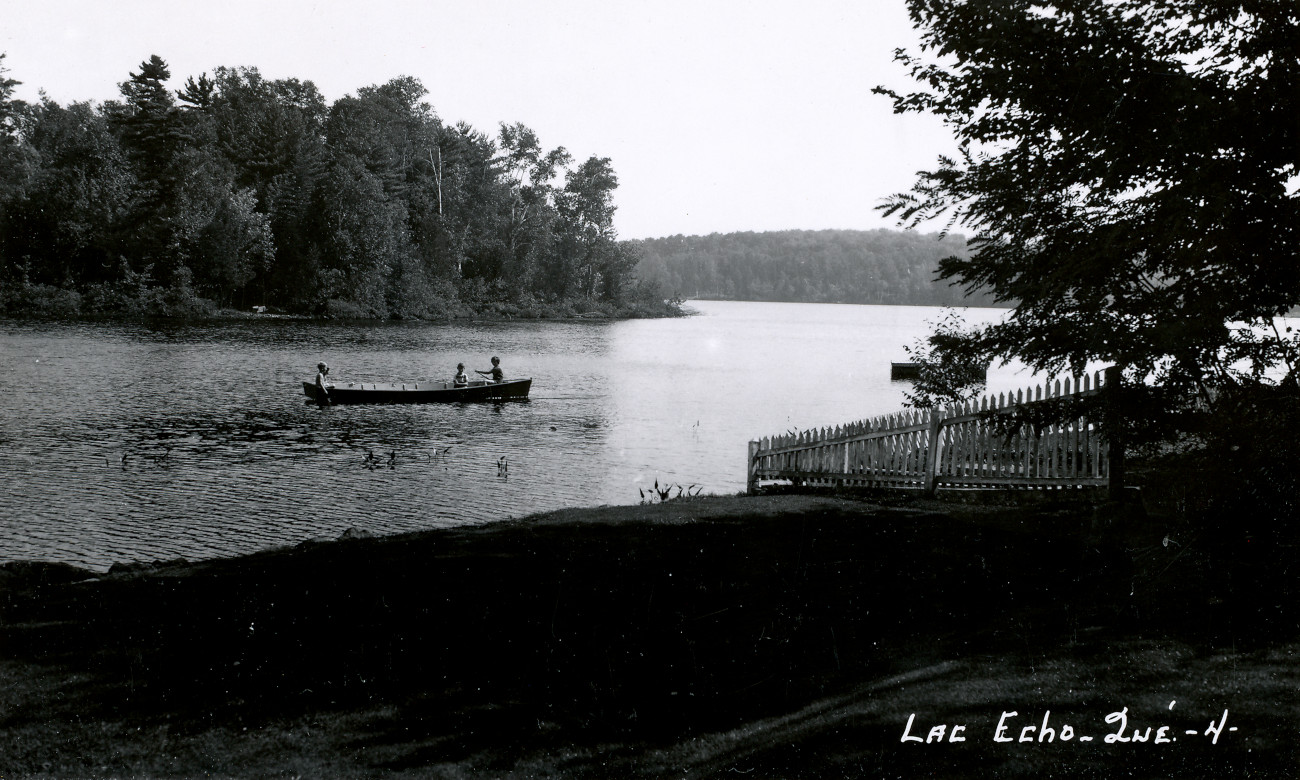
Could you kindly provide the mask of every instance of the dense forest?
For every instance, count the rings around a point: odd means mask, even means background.
[[[168,65],[155,55],[120,85],[120,100],[62,106],[45,95],[37,105],[17,100],[0,53],[0,313],[68,316],[113,313],[184,316],[251,307],[321,316],[380,318],[437,318],[467,314],[543,316],[595,313],[638,316],[672,312],[657,285],[637,280],[635,246],[618,239],[612,224],[617,177],[607,157],[576,162],[562,146],[546,150],[529,127],[503,123],[494,137],[461,123],[445,124],[425,100],[426,90],[415,78],[400,77],[327,104],[311,81],[264,79],[256,68],[218,68],[171,89]]]
[[[447,124],[430,108],[421,82],[409,76],[363,88],[328,105],[311,81],[264,79],[256,68],[218,68],[171,89],[166,61],[153,55],[120,85],[120,98],[100,104],[17,101],[0,53],[0,314],[189,316],[255,308],[317,316],[412,319],[463,316],[659,315],[676,311],[669,298],[952,305],[989,303],[933,281],[940,257],[966,254],[964,240],[892,231],[789,231],[621,241],[613,226],[618,180],[608,157],[576,162],[563,147],[547,149],[526,125],[502,123],[493,137],[462,123]]]
[[[827,230],[718,234],[700,237],[674,236],[637,242],[642,254],[638,275],[675,296],[690,298],[836,303],[965,306],[994,306],[993,298],[979,293],[968,297],[962,288],[935,281],[940,260],[948,256],[968,257],[965,238],[886,230],[861,231]]]

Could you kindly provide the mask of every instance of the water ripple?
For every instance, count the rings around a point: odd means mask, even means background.
[[[922,331],[931,309],[709,303],[705,317],[613,323],[476,323],[468,325],[395,324],[360,327],[270,321],[180,326],[0,322],[0,472],[0,561],[30,558],[101,568],[123,561],[228,556],[340,534],[351,527],[377,534],[483,522],[568,506],[637,502],[639,489],[657,481],[700,485],[710,493],[742,490],[747,439],[789,428],[835,423],[896,410],[902,390],[888,381],[888,364]],[[318,407],[305,401],[301,388],[323,358],[338,370],[336,381],[424,380],[449,377],[458,361],[479,368],[499,354],[509,376],[534,376],[533,398],[526,403]]]

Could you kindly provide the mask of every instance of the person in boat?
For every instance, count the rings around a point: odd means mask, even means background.
[[[324,362],[318,363],[318,373],[315,380],[317,391],[317,401],[322,404],[327,404],[331,402],[329,391],[330,385],[328,382],[329,366]]]
[[[500,367],[500,359],[495,356],[491,358],[492,368],[489,370],[476,370],[476,373],[490,378],[491,382],[500,382],[504,381],[504,375],[503,371]]]
[[[453,379],[453,387],[464,387],[468,385],[469,380],[465,372],[465,367],[463,363],[459,363],[457,367],[457,372]]]

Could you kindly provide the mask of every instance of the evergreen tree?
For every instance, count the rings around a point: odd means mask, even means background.
[[[119,88],[125,102],[107,105],[108,114],[134,170],[136,186],[130,218],[121,226],[124,252],[137,271],[149,269],[162,284],[169,284],[189,276],[177,274],[181,264],[172,218],[178,185],[186,176],[179,156],[186,138],[182,117],[166,84],[171,74],[165,62],[157,55],[153,55]]]
[[[130,79],[119,86],[125,102],[112,113],[124,147],[137,167],[142,185],[151,188],[147,197],[148,205],[156,206],[168,196],[178,177],[173,163],[183,139],[180,117],[171,92],[164,83],[170,78],[170,72],[165,62],[157,55],[141,63],[140,73],[130,73]]]

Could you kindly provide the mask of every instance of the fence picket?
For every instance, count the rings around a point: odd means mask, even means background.
[[[1046,465],[1046,474],[1049,479],[1055,479],[1058,475],[1058,466],[1057,453],[1059,449],[1059,425],[1053,424],[1048,426],[1045,438],[1046,445],[1045,449]]]
[[[974,422],[979,440],[979,444],[977,449],[978,463],[977,477],[986,479],[990,477],[991,453],[992,440],[989,434],[989,424],[982,418]],[[985,404],[981,403],[982,411],[986,411]]]
[[[966,442],[964,424],[959,422],[951,425],[952,454],[949,474],[954,478],[960,478],[963,472]],[[955,414],[960,415],[964,412],[964,404],[960,403],[954,406]]]
[[[1070,419],[1071,432],[1070,437],[1070,466],[1068,472],[1068,476],[1072,479],[1076,479],[1083,475],[1080,450],[1081,438],[1080,417],[1075,416]]]
[[[977,458],[976,454],[978,443],[977,431],[973,421],[968,420],[963,424],[966,432],[966,462],[963,476],[968,477],[974,476]],[[966,404],[966,415],[974,414],[978,409],[977,403],[973,400]]]
[[[761,480],[788,479],[796,482],[904,485],[932,489],[936,485],[1009,485],[1030,488],[1049,480],[1051,484],[1106,484],[1109,473],[1108,445],[1099,422],[1080,412],[1050,425],[1021,424],[1004,431],[999,424],[1018,408],[1044,401],[1070,400],[1100,393],[1106,385],[1102,372],[1086,372],[1079,376],[1049,377],[1038,384],[970,399],[942,408],[900,410],[875,417],[782,433],[751,441],[750,485],[758,485]]]
[[[1024,429],[1024,464],[1022,468],[1023,476],[1027,480],[1032,480],[1036,475],[1034,471],[1034,455],[1036,442],[1034,440],[1037,436],[1037,430],[1034,425],[1025,424],[1020,427]]]

